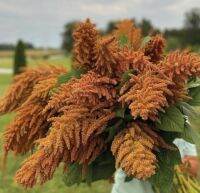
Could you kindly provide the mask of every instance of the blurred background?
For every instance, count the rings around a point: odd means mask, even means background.
[[[35,66],[44,64],[63,65],[70,69],[72,45],[73,44],[72,33],[73,29],[77,22],[89,18],[94,22],[103,34],[109,33],[113,30],[115,25],[119,20],[127,18],[132,19],[136,26],[140,27],[144,36],[160,33],[167,39],[167,44],[166,51],[178,49],[188,49],[196,52],[200,52],[200,0],[105,0],[33,0],[0,0],[0,95],[1,97],[12,80],[13,74],[19,73],[19,66]],[[13,193],[17,192],[28,193],[55,193],[59,192],[74,193],[109,193],[112,185],[107,182],[102,181],[95,183],[90,187],[83,185],[76,187],[66,187],[62,179],[62,169],[58,170],[53,179],[44,185],[30,190],[25,190],[14,183],[13,178],[14,174],[24,157],[17,157],[9,154],[6,173],[3,180],[2,167],[0,173],[0,193]],[[7,115],[0,118],[0,131],[3,131],[10,120],[12,119],[13,115]],[[0,132],[0,142],[2,147],[2,132]],[[0,150],[0,158],[2,159],[3,150]]]

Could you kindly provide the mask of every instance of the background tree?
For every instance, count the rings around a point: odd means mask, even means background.
[[[24,67],[26,67],[26,59],[25,50],[25,46],[22,40],[19,40],[17,43],[15,50],[14,63],[14,74],[17,74],[21,72]]]
[[[184,33],[184,38],[186,46],[189,45],[193,45],[195,46],[200,44],[200,8],[194,8],[185,14],[185,18]]]
[[[111,21],[109,21],[107,25],[104,33],[107,34],[111,33],[116,27],[116,26],[119,21],[115,20]]]
[[[64,26],[64,32],[62,34],[62,40],[63,38],[62,44],[62,48],[67,54],[71,52],[73,43],[73,38],[72,36],[73,30],[78,22],[77,21],[73,21],[68,23]]]
[[[200,49],[200,8],[193,8],[185,14],[185,18],[184,25],[182,28],[178,29],[174,28],[175,29],[166,29],[164,32],[164,34],[167,39],[168,47],[167,45],[168,50],[170,50],[180,48],[184,49],[186,47],[193,51],[197,51],[197,53]]]
[[[190,11],[185,14],[185,28],[190,29],[200,29],[200,8],[194,8],[190,10]]]
[[[138,24],[138,27],[140,27],[142,31],[143,36],[146,36],[153,32],[153,28],[154,29],[152,24],[150,20],[143,18],[145,19],[140,20],[142,21]]]
[[[167,40],[166,43],[167,41],[167,51],[174,50],[178,49],[183,48],[186,43],[185,39],[184,38],[185,35],[183,34],[185,33],[183,29],[167,29],[164,31],[164,35]]]
[[[15,48],[15,44],[9,43],[0,43],[0,50],[4,50],[2,51],[9,50],[14,50]],[[25,48],[28,49],[35,49],[34,45],[32,43],[28,42],[24,42]]]

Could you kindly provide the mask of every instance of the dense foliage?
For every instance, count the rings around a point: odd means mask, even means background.
[[[165,39],[160,35],[142,39],[141,30],[136,28],[131,21],[125,20],[117,24],[116,29],[109,35],[102,37],[91,21],[87,20],[78,25],[73,34],[74,41],[73,50],[73,70],[66,73],[65,69],[48,66],[32,69],[28,69],[23,73],[18,75],[0,104],[0,115],[16,110],[16,117],[6,130],[4,134],[4,144],[5,156],[10,150],[17,154],[23,154],[33,150],[35,151],[23,164],[16,174],[15,179],[18,183],[26,187],[32,187],[37,183],[42,184],[51,179],[57,167],[63,161],[65,170],[64,179],[68,186],[83,182],[90,183],[97,180],[111,178],[116,168],[122,168],[129,178],[135,178],[143,180],[149,180],[156,189],[162,189],[163,193],[168,193],[171,188],[174,174],[174,166],[180,162],[180,154],[173,142],[175,138],[180,137],[196,144],[199,151],[200,145],[200,136],[198,127],[199,118],[192,106],[200,103],[200,82],[198,78],[200,74],[200,56],[194,53],[176,51],[164,55]]]

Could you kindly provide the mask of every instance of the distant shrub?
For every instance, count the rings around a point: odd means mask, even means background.
[[[24,41],[19,40],[17,44],[15,49],[14,64],[14,74],[19,74],[26,65],[26,59],[25,50],[25,46],[23,42]]]

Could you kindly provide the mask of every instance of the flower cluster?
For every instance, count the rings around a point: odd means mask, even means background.
[[[135,123],[132,127],[125,129],[118,134],[113,141],[111,148],[111,149],[113,153],[116,158],[116,165],[117,169],[119,167],[123,169],[129,176],[134,176],[139,179],[145,179],[151,176],[155,173],[156,167],[156,157],[152,151],[155,144],[154,145],[154,140],[146,133]]]
[[[64,69],[51,66],[33,69],[29,69],[17,76],[4,98],[0,101],[0,114],[16,111],[16,116],[13,122],[9,125],[4,134],[5,138],[5,152],[12,151],[18,154],[24,153],[36,146],[36,150],[23,164],[16,174],[15,178],[18,183],[26,187],[32,187],[37,183],[42,184],[51,179],[56,169],[62,161],[67,167],[76,162],[86,168],[105,152],[111,152],[116,160],[116,168],[122,168],[128,176],[145,180],[156,173],[158,160],[155,153],[163,149],[176,151],[172,144],[165,142],[162,132],[155,126],[159,119],[159,113],[164,111],[176,102],[185,101],[190,98],[186,86],[189,78],[200,76],[200,57],[194,53],[176,51],[164,56],[165,39],[160,36],[151,37],[150,41],[143,45],[140,31],[128,20],[120,22],[112,34],[102,38],[93,24],[88,20],[79,24],[74,32],[74,40],[73,71],[84,70],[80,77],[75,75],[67,81],[59,83],[60,74],[68,76]]]

